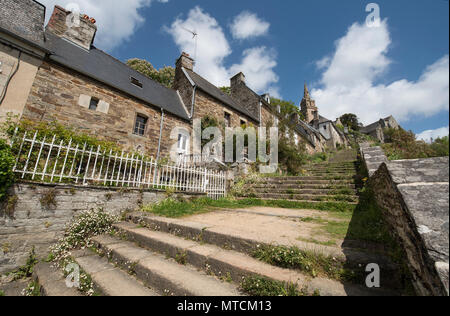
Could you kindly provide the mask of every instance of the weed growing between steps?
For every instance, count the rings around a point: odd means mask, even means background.
[[[315,278],[321,276],[333,279],[350,281],[356,279],[356,273],[349,271],[344,268],[344,263],[339,261],[334,258],[324,256],[320,254],[304,251],[296,247],[276,246],[261,246],[252,255],[257,259],[272,265],[290,269],[295,269],[306,273]]]
[[[57,242],[54,246],[50,247],[50,253],[47,260],[50,262],[54,262],[56,266],[63,269],[65,276],[69,274],[65,268],[70,264],[75,262],[71,255],[71,251],[75,250],[92,248],[93,244],[90,238],[104,234],[109,234],[113,232],[113,224],[120,221],[120,217],[109,214],[100,209],[98,210],[94,210],[84,211],[67,226],[64,237]],[[89,296],[94,295],[93,284],[90,276],[80,269],[80,286],[79,290]]]
[[[5,294],[1,289],[0,291],[0,297],[6,296],[5,295]]]
[[[13,281],[21,280],[24,279],[28,278],[32,276],[34,267],[38,262],[35,251],[35,250],[34,246],[30,251],[26,262],[25,265],[12,272],[11,272],[7,275],[12,275],[13,277]]]
[[[307,209],[331,212],[350,213],[354,210],[355,205],[342,202],[320,202],[316,203],[291,201],[285,200],[270,200],[248,199],[237,200],[231,198],[227,198],[216,200],[205,198],[201,198],[188,203],[170,198],[159,203],[145,206],[142,209],[142,211],[151,213],[160,216],[172,218],[176,218],[213,211],[219,209],[235,209],[251,207],[272,207],[292,209]]]
[[[92,246],[91,238],[103,234],[111,233],[113,229],[112,225],[120,220],[120,217],[109,214],[100,209],[101,210],[94,210],[84,211],[71,222],[66,229],[64,237],[58,241],[58,243],[50,248],[51,251],[49,257],[50,261],[58,262],[63,262],[70,257],[70,250],[85,249]]]
[[[307,296],[308,294],[305,289],[299,289],[296,284],[277,281],[271,280],[266,278],[255,276],[244,278],[240,285],[241,291],[251,296],[260,297],[290,296]],[[314,295],[320,295],[317,291]]]
[[[22,295],[31,297],[34,296],[41,296],[40,286],[38,282],[37,281],[33,281],[28,284],[27,288],[26,288],[22,291]]]

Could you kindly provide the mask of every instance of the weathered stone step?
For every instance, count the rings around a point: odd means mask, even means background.
[[[250,255],[261,246],[280,245],[278,241],[270,239],[263,235],[257,237],[251,237],[246,232],[233,230],[219,226],[209,226],[205,224],[193,222],[187,222],[183,220],[153,216],[140,212],[127,214],[127,221],[144,226],[153,230],[172,234],[187,239],[201,241],[205,243],[215,245],[222,248],[230,249]],[[333,247],[314,244],[297,240],[295,240],[295,246],[302,250],[321,255],[334,258],[343,262],[351,266],[366,266],[367,264],[377,262],[387,275],[391,271],[397,272],[397,267],[388,259],[385,256],[373,253],[368,253],[354,249]],[[285,246],[293,246],[293,244]]]
[[[163,295],[188,296],[237,296],[241,295],[235,285],[221,281],[214,277],[210,276],[203,272],[200,272],[189,266],[180,264],[181,260],[185,260],[182,253],[178,254],[180,263],[168,260],[165,256],[166,251],[161,251],[164,256],[139,247],[132,243],[123,241],[109,236],[101,236],[93,239],[99,251],[104,252],[114,262],[131,273],[136,274],[137,278],[149,286],[155,289]]]
[[[311,184],[307,183],[303,184],[296,183],[294,184],[256,184],[250,185],[251,188],[260,189],[270,189],[277,188],[285,190],[294,189],[302,189],[323,190],[334,190],[347,189],[356,190],[356,185],[350,183],[336,184],[323,183],[315,184]]]
[[[182,253],[187,263],[207,272],[219,276],[230,278],[236,283],[240,283],[244,277],[256,275],[273,280],[297,284],[300,289],[305,289],[312,295],[317,289],[323,296],[370,295],[379,295],[384,293],[379,291],[373,291],[361,286],[352,284],[343,284],[337,281],[321,278],[316,278],[312,279],[297,271],[276,267],[262,262],[242,253],[217,247],[213,245],[206,245],[192,240],[188,240],[177,237],[170,234],[151,230],[137,226],[130,223],[121,223],[114,226],[120,231],[121,235],[147,249],[165,254],[174,259],[178,258]],[[101,246],[106,237],[98,237],[94,239],[100,247],[109,247],[107,246]]]
[[[33,273],[33,279],[39,284],[40,288],[40,292],[42,296],[58,297],[71,296],[84,296],[75,288],[71,288],[67,287],[65,282],[65,278],[62,272],[58,269],[54,267],[49,263],[41,262],[34,266]]]
[[[286,200],[309,201],[329,202],[327,201],[340,202],[344,202],[355,203],[359,201],[359,197],[350,195],[319,195],[309,194],[281,193],[261,193],[255,192],[257,193],[251,193],[245,196],[256,198],[265,199]]]
[[[317,195],[345,195],[356,196],[357,193],[356,190],[347,188],[343,189],[307,189],[295,187],[293,188],[288,188],[278,187],[274,188],[260,187],[252,187],[255,193],[280,193],[284,194]]]
[[[288,190],[292,189],[301,190],[339,190],[348,189],[352,190],[356,192],[356,185],[350,183],[338,184],[331,184],[327,183],[317,184],[301,184],[297,183],[293,184],[260,184],[251,184],[250,187],[256,189],[273,189]]]
[[[320,180],[351,180],[355,177],[354,176],[348,175],[343,175],[335,176],[331,175],[328,175],[324,176],[303,176],[281,177],[277,177],[261,178],[260,181],[263,182],[291,182],[299,181]]]
[[[94,287],[97,291],[106,296],[159,296],[159,294],[153,290],[146,287],[134,277],[114,266],[105,258],[100,257],[93,252],[85,252],[82,256],[74,258],[77,263],[86,273],[90,275],[94,284]]]

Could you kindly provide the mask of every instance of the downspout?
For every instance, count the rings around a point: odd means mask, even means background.
[[[1,95],[0,100],[0,105],[2,104],[5,98],[7,93],[8,87],[11,81],[18,71],[20,64],[22,52],[20,51],[19,51],[17,64],[15,69],[11,75],[9,76],[7,80],[4,88]]]
[[[193,92],[191,104],[191,108],[190,119],[192,119],[194,114],[194,109],[195,105],[196,95],[197,85],[194,85],[193,90]]]
[[[158,145],[158,149],[157,156],[156,160],[159,161],[161,149],[161,145],[162,135],[164,123],[165,114],[163,109],[161,109],[161,115],[160,132]]]

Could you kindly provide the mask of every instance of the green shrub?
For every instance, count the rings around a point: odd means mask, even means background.
[[[448,136],[441,139],[436,139],[431,145],[423,141],[417,141],[415,133],[406,131],[400,128],[401,129],[386,129],[385,131],[386,137],[389,143],[381,145],[390,161],[391,160],[410,159],[428,158],[445,156],[449,156],[449,149]]]
[[[12,170],[14,166],[15,160],[10,147],[4,139],[0,139],[0,202],[6,198],[8,190],[14,182],[14,174]]]

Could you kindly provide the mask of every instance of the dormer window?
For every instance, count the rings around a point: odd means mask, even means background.
[[[133,77],[130,77],[130,82],[134,85],[140,88],[143,88],[143,84],[137,79]]]

